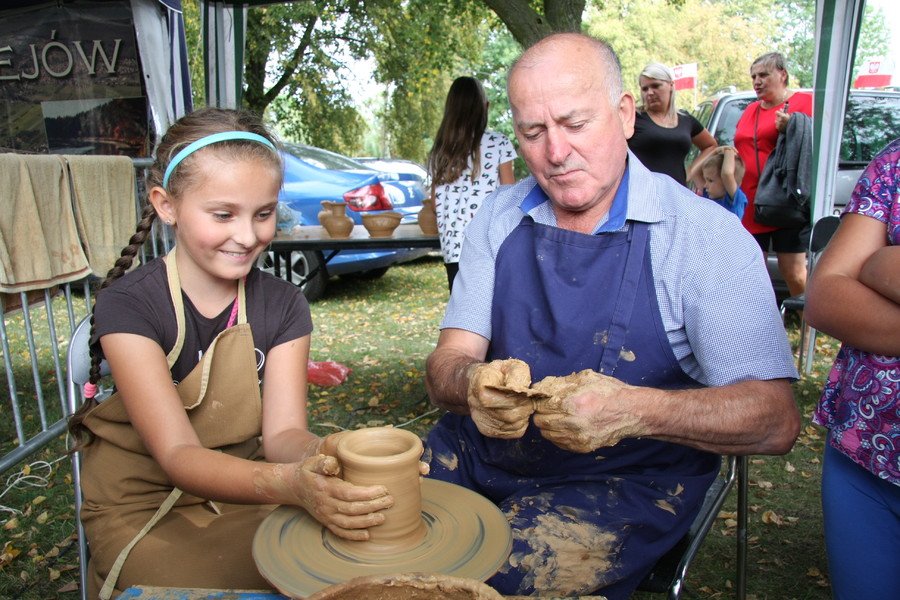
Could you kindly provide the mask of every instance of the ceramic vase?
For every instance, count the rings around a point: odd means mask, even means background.
[[[332,238],[348,238],[353,229],[354,225],[353,221],[346,213],[346,205],[344,202],[322,201],[323,210],[318,213],[318,220]]]
[[[422,442],[416,434],[406,430],[388,427],[376,427],[352,431],[338,439],[337,456],[341,463],[344,479],[356,485],[366,486],[384,485],[394,500],[394,505],[383,511],[385,520],[382,524],[369,528],[369,544],[394,549],[414,547],[425,537],[426,529],[422,516],[422,502],[419,461],[423,451]]]
[[[433,198],[426,198],[422,200],[423,207],[418,214],[418,223],[420,228],[425,235],[433,236],[438,234],[437,220]]]

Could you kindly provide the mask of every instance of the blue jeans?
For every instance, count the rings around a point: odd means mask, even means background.
[[[826,545],[833,598],[837,600],[851,600],[900,598],[900,486],[878,478],[827,443],[824,458],[822,482],[822,498]]]

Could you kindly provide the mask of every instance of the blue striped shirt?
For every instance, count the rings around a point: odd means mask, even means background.
[[[732,213],[699,197],[667,176],[651,173],[629,151],[629,165],[613,206],[598,224],[595,233],[602,236],[608,218],[625,202],[626,220],[649,222],[651,261],[660,313],[672,349],[684,372],[706,386],[721,386],[741,381],[799,377],[759,246]],[[557,226],[550,201],[534,203],[535,193],[527,204],[523,201],[538,184],[531,176],[511,186],[502,187],[489,197],[466,229],[459,270],[441,327],[467,330],[490,340],[495,261],[499,247],[526,214],[542,225]]]

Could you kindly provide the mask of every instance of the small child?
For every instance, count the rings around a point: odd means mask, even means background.
[[[714,201],[736,215],[738,219],[742,218],[748,201],[746,196],[739,186],[745,171],[745,167],[743,161],[737,153],[736,149],[730,146],[723,146],[717,148],[704,162],[699,170],[700,177],[696,177],[694,182],[697,188],[702,190],[702,196]]]

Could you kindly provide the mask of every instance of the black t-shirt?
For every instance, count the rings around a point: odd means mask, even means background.
[[[629,148],[646,167],[651,171],[668,175],[684,186],[686,182],[686,174],[684,164],[685,159],[692,146],[692,138],[703,131],[703,125],[692,116],[682,112],[677,112],[677,125],[673,129],[658,126],[646,112],[638,111],[636,115],[634,134],[628,141]]]
[[[109,333],[130,333],[149,338],[158,343],[166,354],[174,347],[177,335],[177,325],[167,280],[165,263],[160,259],[156,259],[117,280],[97,295],[95,312],[95,340]],[[275,346],[310,334],[313,328],[309,306],[299,288],[254,268],[250,272],[246,280],[247,320],[251,326],[257,357],[257,368],[262,379],[267,351]],[[184,346],[172,370],[173,379],[178,382],[185,378],[195,366],[216,335],[225,329],[232,309],[231,304],[217,317],[208,318],[199,313],[186,295],[182,292],[185,308],[185,335]]]

